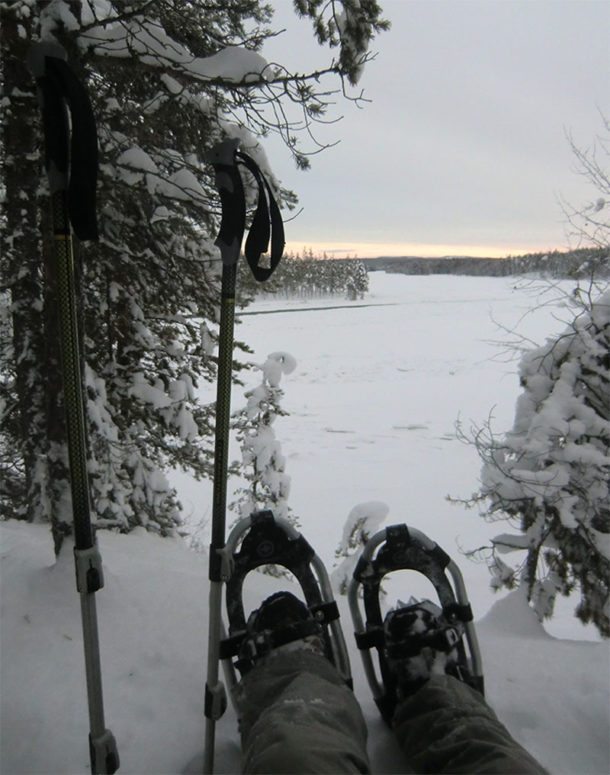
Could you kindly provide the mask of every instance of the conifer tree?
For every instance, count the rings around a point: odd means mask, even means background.
[[[17,1],[0,5],[2,32],[3,138],[0,176],[5,201],[2,216],[0,389],[2,478],[0,505],[1,516],[51,522],[57,552],[70,529],[68,471],[62,408],[54,282],[47,195],[42,166],[42,141],[35,85],[25,63],[31,42],[54,39],[66,49],[70,65],[88,88],[97,120],[101,163],[98,187],[100,243],[76,246],[81,292],[92,496],[98,524],[126,530],[137,524],[168,535],[179,521],[179,504],[164,472],[171,466],[186,468],[198,477],[209,476],[214,407],[198,400],[198,388],[215,377],[214,347],[218,320],[217,298],[219,266],[213,240],[218,225],[218,199],[204,153],[227,134],[240,137],[245,148],[264,168],[268,166],[258,138],[271,131],[281,133],[300,167],[309,163],[298,142],[299,129],[308,133],[333,100],[333,89],[323,85],[327,77],[355,83],[367,59],[367,41],[385,26],[376,2],[295,3],[297,12],[312,19],[316,38],[338,53],[323,70],[298,74],[267,64],[258,51],[271,31],[272,8],[259,0],[188,1],[144,0],[129,3],[94,0]],[[295,196],[273,181],[282,204],[293,205]]]
[[[610,266],[610,224],[608,212],[610,146],[607,133],[600,145],[606,156],[603,161],[593,152],[576,152],[583,173],[597,186],[600,196],[591,204],[565,211],[580,242],[588,242],[597,248],[587,253],[577,276],[585,275],[561,305],[572,314],[566,329],[540,347],[528,348],[522,355],[518,370],[523,391],[518,398],[513,428],[502,436],[495,435],[488,426],[478,430],[474,440],[482,460],[481,487],[470,502],[484,504],[483,515],[490,520],[506,519],[517,531],[496,536],[488,549],[493,588],[522,586],[540,619],[552,617],[557,594],[578,596],[575,615],[585,623],[592,622],[604,637],[610,637],[610,353],[610,292],[607,279]],[[519,557],[509,565],[507,555]],[[610,126],[605,120],[606,133]]]
[[[335,552],[336,563],[332,575],[333,584],[340,594],[346,595],[351,579],[362,549],[370,538],[377,532],[389,513],[389,508],[385,503],[377,501],[360,503],[351,510],[344,525],[342,539]]]
[[[575,614],[584,622],[593,622],[603,636],[610,637],[610,488],[610,293],[606,292],[575,318],[569,328],[542,346],[524,354],[520,366],[521,383],[524,390],[518,401],[513,428],[502,437],[480,434],[477,439],[477,447],[484,461],[481,478],[482,485],[476,499],[486,503],[486,514],[494,520],[501,517],[516,522],[522,533],[503,533],[492,540],[491,567],[494,587],[523,585],[532,604],[541,619],[552,616],[556,595],[577,591],[579,599]],[[521,562],[507,564],[509,552],[524,556]]]
[[[273,427],[276,419],[286,414],[280,404],[284,394],[280,386],[281,377],[294,371],[297,363],[292,356],[284,352],[271,353],[260,368],[263,381],[255,388],[245,393],[247,404],[235,423],[238,432],[237,437],[241,447],[243,464],[247,486],[238,491],[238,500],[230,506],[242,517],[246,517],[256,511],[271,509],[275,517],[290,519],[288,500],[290,488],[290,478],[285,471],[285,458]]]

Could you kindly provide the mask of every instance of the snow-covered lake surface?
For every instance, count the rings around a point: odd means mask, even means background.
[[[610,769],[609,735],[610,659],[607,645],[572,617],[573,602],[562,603],[554,620],[543,628],[517,594],[493,596],[486,567],[463,558],[459,550],[476,547],[505,528],[486,524],[476,512],[448,502],[445,496],[468,497],[476,488],[480,464],[474,449],[456,440],[455,423],[483,423],[492,412],[498,433],[510,427],[519,390],[516,361],[503,358],[504,347],[490,342],[508,338],[496,322],[538,343],[562,329],[565,311],[510,279],[459,277],[412,277],[373,273],[367,299],[341,307],[340,300],[263,300],[243,314],[237,335],[254,349],[253,361],[263,363],[268,354],[282,349],[296,357],[297,369],[283,378],[285,416],[274,425],[292,480],[290,503],[303,532],[330,569],[348,514],[359,502],[380,501],[390,507],[386,525],[405,521],[434,538],[458,561],[466,580],[482,646],[488,700],[514,735],[554,774],[607,773]],[[129,536],[99,534],[107,582],[98,599],[107,724],[117,738],[123,773],[195,773],[201,765],[208,591],[206,553],[193,551],[183,541],[160,539],[138,530]],[[74,773],[88,770],[87,723],[79,608],[70,553],[54,563],[50,534],[45,526],[0,523],[2,564],[1,669],[2,773]],[[378,716],[362,673],[345,599],[339,600],[354,676],[355,690],[369,724],[369,745],[374,773],[407,771],[396,743]],[[204,547],[209,541],[211,486],[174,473],[189,523]],[[217,772],[239,771],[239,740],[232,710],[217,725]],[[258,573],[247,586],[247,605],[254,608],[278,583]],[[389,603],[417,591],[406,578],[393,577],[387,585]],[[261,379],[252,372],[234,394],[235,409],[246,403],[242,393]]]
[[[339,299],[268,299],[255,303],[242,318],[235,334],[255,351],[250,360],[261,365],[270,353],[280,350],[290,353],[297,360],[296,370],[282,379],[283,408],[290,414],[273,424],[292,480],[289,503],[304,532],[330,569],[346,518],[353,507],[361,502],[382,501],[390,508],[386,524],[406,522],[429,535],[453,555],[483,545],[487,539],[506,531],[506,523],[486,524],[475,509],[469,510],[446,500],[468,498],[477,488],[481,462],[474,448],[458,441],[455,424],[459,421],[466,432],[492,417],[492,426],[499,434],[511,428],[519,389],[518,359],[507,343],[542,344],[548,336],[563,330],[570,313],[564,308],[563,294],[573,286],[566,281],[555,288],[535,280],[449,276],[411,276],[370,272],[370,291],[364,300],[349,304]],[[206,526],[211,517],[211,485],[175,475],[188,521]],[[485,565],[462,559],[460,563],[476,613],[481,617],[495,601]],[[573,605],[569,602],[567,618],[561,617],[549,624],[550,633],[563,637],[590,637],[571,613]],[[247,386],[233,390],[233,409],[245,406],[244,391],[260,382],[259,372],[244,376]],[[215,400],[214,386],[208,386],[208,400]],[[240,456],[236,443],[231,450],[232,460]]]

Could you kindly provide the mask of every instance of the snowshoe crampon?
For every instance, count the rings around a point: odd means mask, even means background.
[[[339,611],[333,596],[328,574],[322,562],[302,535],[286,520],[274,517],[271,511],[261,511],[239,521],[229,535],[224,552],[225,556],[226,611],[228,619],[228,634],[223,637],[220,644],[220,655],[229,685],[233,686],[236,682],[235,668],[243,675],[249,671],[257,660],[273,649],[297,641],[316,640],[327,658],[334,664],[346,682],[351,686],[351,675],[348,655],[339,621]],[[246,576],[252,571],[264,565],[278,565],[290,571],[301,586],[305,603],[297,610],[294,596],[287,593],[280,593],[267,600],[265,605],[246,618],[243,601],[243,587]]]
[[[409,674],[405,667],[419,664],[424,668],[419,675],[426,675],[426,662],[432,654],[445,656],[446,672],[465,682],[483,694],[483,677],[480,653],[463,579],[458,567],[439,546],[422,533],[403,524],[393,526],[379,532],[369,539],[356,566],[348,590],[349,605],[354,625],[356,641],[362,658],[366,676],[376,703],[384,719],[391,723],[398,697],[404,696],[405,685],[415,690],[426,680],[417,679],[417,669]],[[422,574],[434,585],[441,607],[427,601],[401,607],[382,615],[380,603],[380,585],[385,575],[399,570],[412,570]],[[373,648],[377,650],[379,671],[375,668],[371,654]]]

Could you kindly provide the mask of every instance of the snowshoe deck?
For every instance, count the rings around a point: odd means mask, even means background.
[[[264,565],[279,565],[293,574],[301,587],[307,608],[319,630],[325,654],[337,668],[347,683],[351,685],[351,675],[348,655],[339,621],[339,613],[325,567],[305,538],[286,520],[275,518],[271,511],[262,511],[238,522],[230,534],[224,551],[225,557],[226,609],[228,621],[228,635],[221,640],[220,654],[231,685],[235,683],[235,667],[244,675],[263,652],[278,645],[271,640],[257,652],[257,644],[249,641],[245,649],[244,645],[249,636],[243,601],[243,588],[246,575]],[[295,632],[297,637],[310,635],[310,630],[304,625],[303,633]]]
[[[388,650],[388,625],[397,612],[392,612],[386,616],[385,627],[379,598],[382,579],[391,572],[401,570],[412,570],[423,574],[434,586],[440,602],[443,625],[436,628],[434,634],[414,636],[402,644],[406,656],[412,656],[426,646],[447,652],[451,650],[456,658],[455,675],[483,694],[483,677],[480,653],[463,579],[458,567],[445,551],[421,532],[402,524],[386,528],[369,539],[356,566],[348,590],[350,610],[354,624],[356,641],[359,648],[368,682],[381,713],[386,721],[391,721],[396,701],[396,684],[388,661],[392,654]],[[370,652],[373,647],[377,650],[380,678],[374,666]]]

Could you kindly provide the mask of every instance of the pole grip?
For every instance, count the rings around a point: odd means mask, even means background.
[[[224,267],[237,264],[240,255],[245,227],[245,197],[243,185],[236,161],[236,154],[239,143],[238,139],[232,138],[219,143],[208,152],[206,159],[213,167],[215,172],[215,179],[221,202],[221,222],[218,235],[215,244],[220,250]]]

